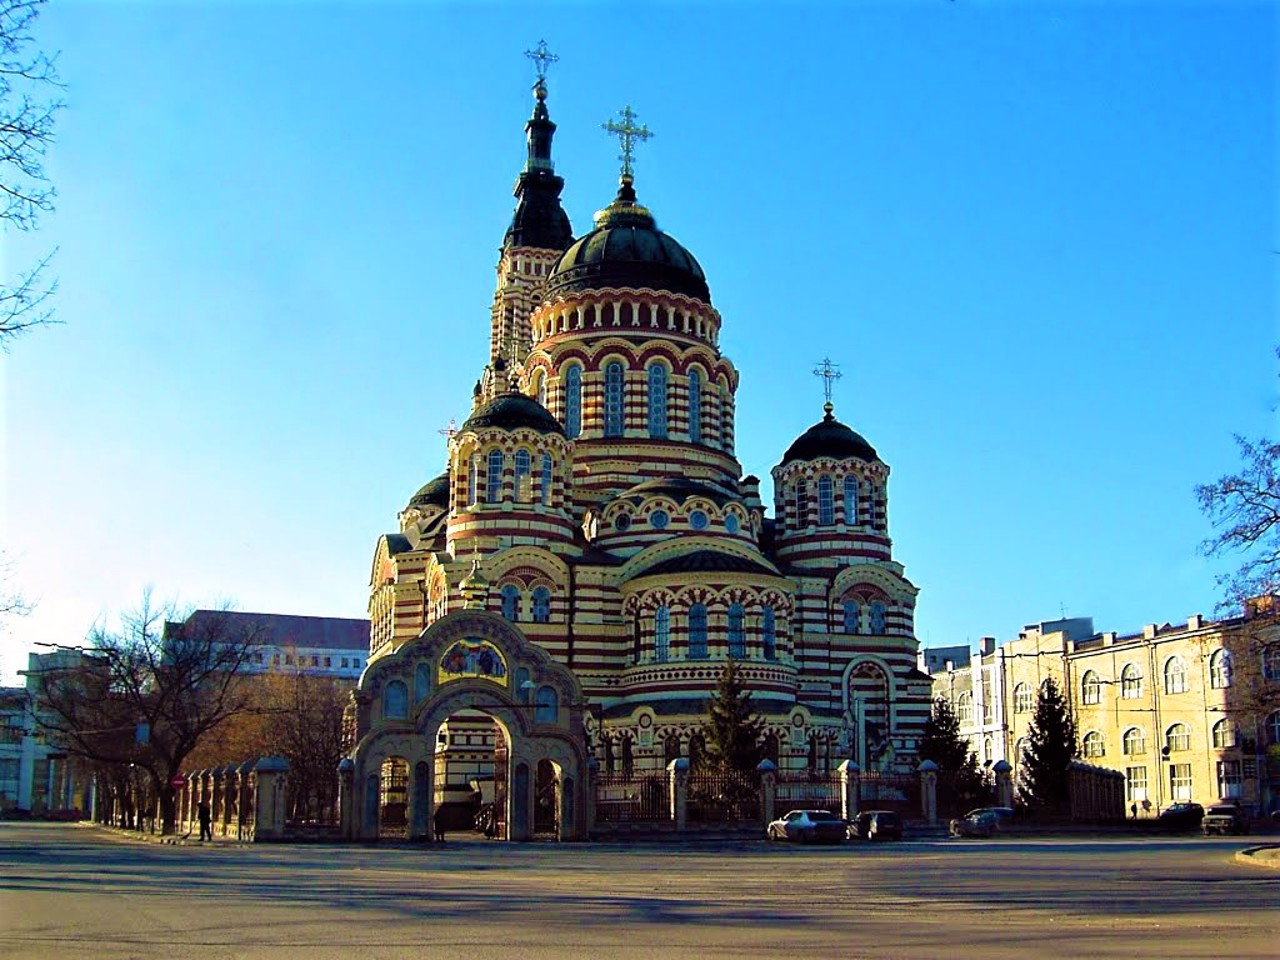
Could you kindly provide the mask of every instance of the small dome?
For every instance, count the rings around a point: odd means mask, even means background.
[[[762,559],[758,561],[735,554],[712,549],[702,549],[662,560],[632,575],[632,579],[654,575],[721,573],[741,573],[774,576],[780,575]]]
[[[619,494],[617,499],[629,499],[638,504],[645,498],[656,496],[666,496],[681,504],[691,497],[703,497],[710,500],[718,506],[722,506],[734,499],[717,488],[682,477],[670,477],[653,479],[640,483]]]
[[[449,476],[447,472],[430,481],[418,490],[409,500],[408,507],[413,508],[434,505],[446,508],[449,506]]]
[[[827,404],[825,417],[794,441],[784,455],[783,462],[806,461],[825,457],[838,460],[857,459],[870,462],[879,459],[875,449],[860,435],[834,418],[830,404]]]
[[[710,296],[704,273],[694,256],[674,239],[657,229],[655,221],[649,210],[638,204],[630,177],[624,176],[617,197],[610,206],[596,214],[596,228],[576,241],[561,255],[548,278],[546,291],[549,298],[561,293],[606,287],[646,288],[688,295],[709,304]]]
[[[462,426],[460,432],[475,431],[488,428],[511,430],[522,428],[532,429],[541,433],[554,433],[564,437],[564,431],[559,422],[547,409],[535,400],[520,393],[506,393],[484,404],[471,415]]]

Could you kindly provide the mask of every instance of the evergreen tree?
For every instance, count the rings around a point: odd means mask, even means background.
[[[764,756],[763,734],[765,722],[751,709],[750,696],[738,674],[734,660],[728,659],[717,688],[708,705],[708,717],[705,726],[706,755],[709,763],[723,773],[753,773]]]
[[[938,799],[945,805],[973,802],[983,798],[985,787],[976,754],[970,748],[968,741],[960,734],[959,719],[949,701],[943,698],[937,698],[918,745],[918,753],[921,760],[932,760],[938,767]]]
[[[1023,802],[1040,807],[1065,808],[1069,801],[1068,764],[1078,756],[1076,724],[1055,682],[1049,678],[1041,687],[1032,724],[1028,730],[1027,741],[1019,764],[1021,772],[1019,790]]]

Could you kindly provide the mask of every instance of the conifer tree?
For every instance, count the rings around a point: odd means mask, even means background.
[[[1078,756],[1076,724],[1054,680],[1048,679],[1041,687],[1032,724],[1028,731],[1026,745],[1019,763],[1020,773],[1019,792],[1024,803],[1041,807],[1065,808],[1069,801],[1069,783],[1068,764]]]
[[[708,705],[708,717],[705,727],[707,761],[723,773],[753,773],[764,756],[763,736],[764,722],[752,709],[750,695],[738,674],[734,660],[728,659],[717,688]]]
[[[935,700],[930,717],[926,722],[918,747],[920,760],[932,760],[938,767],[938,786],[939,800],[946,804],[978,800],[983,795],[984,785],[976,754],[972,751],[968,742],[960,733],[959,719],[949,701],[940,697]]]

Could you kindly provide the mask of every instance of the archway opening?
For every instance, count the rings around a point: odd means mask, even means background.
[[[433,832],[438,839],[459,832],[474,836],[480,835],[493,839],[508,839],[507,811],[508,783],[511,749],[510,738],[502,725],[482,709],[466,708],[451,713],[438,727],[435,739],[432,782]]]
[[[408,804],[409,764],[403,757],[391,756],[381,762],[378,795],[378,839],[408,839]]]
[[[854,709],[858,728],[857,761],[863,769],[886,770],[893,763],[893,752],[890,739],[889,706],[889,678],[877,664],[865,662],[855,667],[850,676],[849,700]]]
[[[537,762],[535,781],[535,800],[533,829],[535,839],[555,839],[559,837],[560,805],[560,772],[558,766],[548,759],[542,759]]]

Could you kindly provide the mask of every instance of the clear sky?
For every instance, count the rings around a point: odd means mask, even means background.
[[[642,203],[701,260],[723,320],[721,346],[739,368],[738,453],[745,470],[766,478],[792,439],[821,417],[822,385],[810,372],[825,355],[842,366],[835,413],[867,437],[890,466],[890,521],[896,555],[920,589],[916,632],[930,646],[1014,635],[1023,624],[1068,613],[1121,632],[1214,609],[1218,591],[1196,545],[1209,533],[1191,489],[1237,465],[1232,435],[1272,432],[1277,400],[1277,5],[1273,3],[1052,3],[988,0],[783,4],[53,2],[37,27],[43,46],[58,51],[69,103],[50,162],[60,206],[36,237],[5,238],[6,277],[56,245],[61,325],[20,340],[3,361],[3,543],[36,610],[0,638],[0,677],[11,678],[34,642],[78,642],[95,618],[136,602],[143,587],[201,606],[224,598],[246,610],[364,617],[372,550],[413,491],[444,468],[443,426],[468,415],[471,386],[485,361],[496,254],[511,213],[534,74],[522,52],[544,37],[561,59],[549,77],[556,164],[577,233],[616,190],[617,146],[599,127],[628,102],[657,135],[639,149],[636,186]]]

